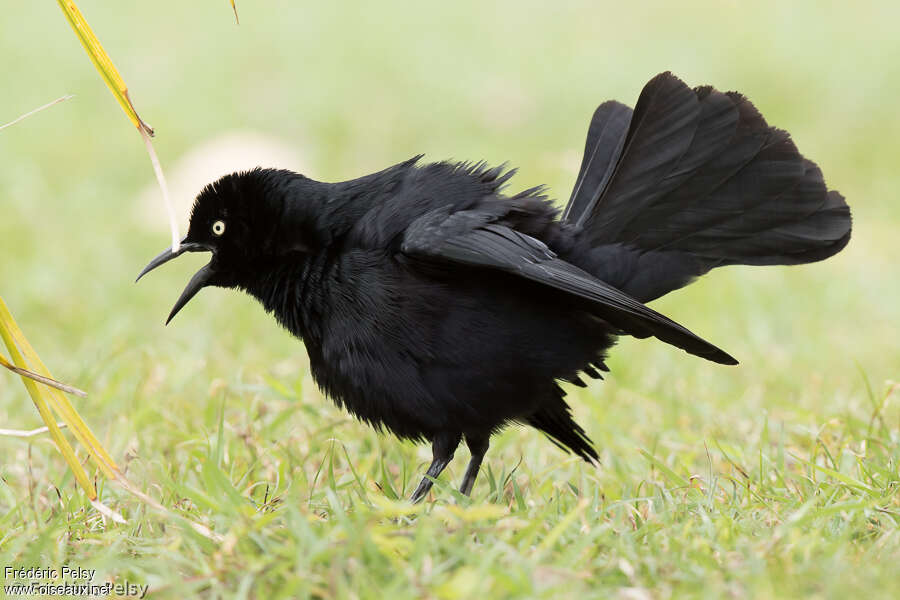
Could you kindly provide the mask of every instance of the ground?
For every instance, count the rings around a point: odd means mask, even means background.
[[[802,151],[820,164],[830,185],[843,192],[854,211],[854,237],[846,251],[826,262],[806,267],[720,270],[652,305],[740,359],[738,368],[714,365],[652,340],[623,340],[612,352],[606,381],[569,389],[571,404],[602,455],[599,469],[567,456],[534,431],[513,427],[494,440],[471,501],[453,494],[469,457],[462,448],[427,503],[414,509],[404,502],[430,458],[429,450],[377,434],[323,399],[310,378],[303,348],[246,296],[206,289],[166,328],[162,321],[202,257],[183,258],[134,285],[139,269],[167,243],[164,214],[141,205],[153,175],[137,135],[115,105],[53,4],[7,6],[0,28],[0,54],[6,57],[0,123],[67,92],[77,97],[0,133],[0,293],[54,374],[89,391],[77,408],[138,486],[180,514],[206,524],[225,538],[217,544],[193,533],[181,520],[156,514],[97,476],[104,501],[127,517],[127,526],[105,522],[90,508],[49,439],[0,439],[0,566],[79,566],[98,570],[97,579],[149,583],[150,597],[367,598],[573,597],[624,598],[898,597],[900,548],[900,391],[892,387],[900,374],[900,283],[895,276],[900,212],[896,199],[900,130],[896,101],[900,78],[895,4],[864,10],[806,2],[752,5],[665,3],[604,13],[593,3],[456,3],[423,7],[300,3],[276,11],[238,0],[241,26],[235,27],[228,4],[159,2],[140,7],[82,0],[79,4],[124,75],[139,113],[159,131],[155,146],[166,169],[208,140],[233,130],[254,132],[296,147],[310,176],[328,180],[351,178],[426,151],[428,158],[484,159],[520,167],[513,189],[544,183],[564,202],[575,176],[589,116],[598,102],[612,97],[632,104],[645,80],[669,68],[689,82],[745,91],[772,123],[791,131]],[[16,377],[0,372],[0,424],[21,430],[39,426],[38,415]]]

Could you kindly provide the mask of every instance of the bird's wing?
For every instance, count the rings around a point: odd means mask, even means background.
[[[444,208],[431,211],[412,223],[405,233],[401,249],[404,254],[411,257],[472,267],[499,270],[555,289],[587,301],[592,312],[623,332],[636,337],[653,336],[693,354],[723,364],[737,364],[736,360],[722,350],[700,338],[685,328],[622,292],[558,257],[541,241],[497,223],[495,214],[476,211],[463,211],[451,213]]]

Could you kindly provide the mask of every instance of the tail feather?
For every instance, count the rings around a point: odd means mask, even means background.
[[[601,279],[644,302],[681,287],[712,268],[730,264],[772,265],[805,263],[824,259],[842,249],[849,240],[851,227],[850,211],[839,192],[827,191],[820,168],[802,156],[786,132],[770,127],[749,100],[735,92],[721,93],[707,86],[692,90],[670,73],[663,73],[645,86],[634,112],[617,165],[600,165],[613,175],[598,179],[585,172],[579,180],[601,182],[604,188],[589,190],[596,203],[574,202],[588,194],[584,189],[573,195],[566,219],[582,226],[591,249],[583,267]],[[595,168],[586,159],[582,169]]]
[[[605,188],[622,152],[632,115],[632,109],[615,101],[607,101],[599,106],[594,113],[588,132],[582,164],[569,202],[562,217],[579,225],[583,224],[582,217],[591,214],[599,199],[599,195]]]
[[[608,237],[617,227],[619,222],[633,214],[640,204],[660,194],[660,183],[673,169],[691,146],[700,109],[696,94],[677,79],[662,75],[653,78],[643,89],[634,111],[622,154],[607,187],[600,191],[599,200],[592,212],[582,217],[585,229],[593,233],[605,232]]]
[[[525,422],[543,432],[550,441],[566,452],[571,452],[588,462],[598,462],[599,457],[584,429],[575,422],[572,416],[570,407],[563,399],[564,393],[557,388],[558,395],[553,402],[547,402],[536,412],[526,418]]]

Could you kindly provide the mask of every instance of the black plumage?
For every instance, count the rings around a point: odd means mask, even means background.
[[[643,304],[682,286],[714,267],[732,264],[796,264],[824,259],[844,248],[851,234],[850,212],[839,193],[826,189],[820,169],[799,154],[787,133],[770,127],[745,97],[704,87],[692,89],[666,72],[647,83],[634,110],[614,101],[602,104],[595,113],[588,132],[584,159],[570,200],[561,217],[539,187],[508,196],[502,191],[513,173],[479,163],[421,163],[420,156],[366,177],[340,183],[320,183],[289,171],[261,169],[225,176],[199,193],[182,251],[212,251],[212,261],[195,275],[173,309],[170,319],[205,285],[241,289],[255,297],[285,327],[305,342],[314,379],[336,403],[370,424],[405,438],[431,441],[435,459],[412,499],[422,498],[464,438],[473,454],[460,489],[469,494],[492,434],[509,423],[524,423],[543,431],[555,444],[589,461],[598,457],[583,429],[574,422],[559,381],[584,385],[580,374],[599,379],[605,355],[617,336],[653,337],[715,362],[735,365],[733,357]],[[149,264],[144,273],[178,255],[165,251]]]

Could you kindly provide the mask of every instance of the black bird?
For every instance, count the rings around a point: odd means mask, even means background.
[[[645,85],[634,110],[613,100],[598,106],[589,128],[583,161],[569,202],[561,216],[539,186],[508,196],[502,190],[515,171],[467,163],[421,164],[420,156],[356,180],[324,184],[286,170],[259,169],[228,175],[205,187],[195,200],[188,233],[178,253],[166,250],[150,262],[140,276],[184,252],[211,251],[212,260],[195,274],[170,313],[169,320],[204,286],[235,288],[253,295],[283,326],[305,342],[314,379],[335,402],[369,424],[407,439],[432,442],[433,461],[411,499],[422,499],[464,438],[472,454],[460,490],[469,495],[492,434],[513,422],[537,427],[561,448],[593,462],[598,456],[584,430],[573,419],[559,381],[584,385],[579,374],[600,378],[605,356],[617,336],[653,337],[720,364],[737,364],[732,356],[643,304],[685,285],[715,267],[736,264],[764,265],[809,263],[839,252],[850,240],[851,214],[840,193],[827,190],[820,168],[800,154],[786,132],[770,127],[746,97],[705,87],[690,88],[670,73],[660,74]]]

